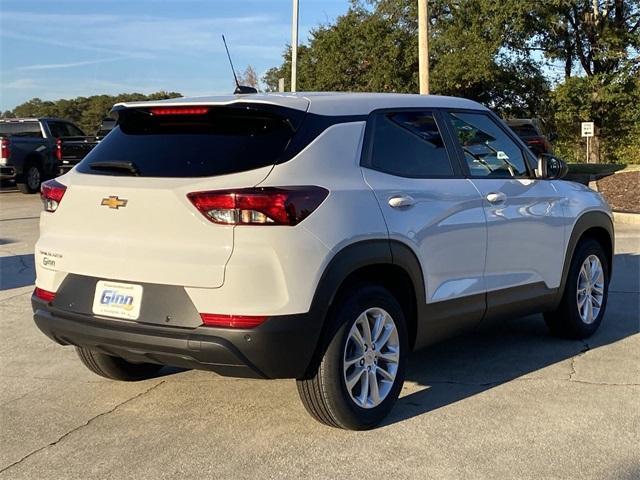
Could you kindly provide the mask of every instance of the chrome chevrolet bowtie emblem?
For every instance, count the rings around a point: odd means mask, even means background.
[[[112,209],[118,209],[121,207],[126,207],[128,200],[124,199],[119,199],[119,197],[117,196],[110,196],[107,198],[103,198],[101,202],[101,206],[106,206]]]

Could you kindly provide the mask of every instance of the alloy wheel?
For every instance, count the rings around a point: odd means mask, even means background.
[[[597,256],[592,254],[587,257],[583,263],[579,272],[577,284],[577,305],[579,314],[582,320],[586,324],[591,324],[597,319],[601,309],[604,297],[604,271],[600,260]]]
[[[388,395],[392,388],[397,374],[400,358],[400,347],[398,331],[395,322],[388,312],[380,308],[369,308],[358,316],[351,328],[344,348],[343,361],[343,371],[345,385],[350,397],[357,406],[368,409],[380,405]]]

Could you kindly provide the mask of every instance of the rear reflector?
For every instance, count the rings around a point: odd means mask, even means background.
[[[0,141],[0,156],[3,160],[7,160],[9,159],[11,155],[10,144],[9,139],[3,137]]]
[[[59,205],[66,191],[66,186],[54,180],[50,180],[41,184],[41,198],[44,206],[44,210],[48,212],[55,212]]]
[[[150,111],[152,115],[158,115],[156,116],[165,115],[203,115],[209,112],[209,107],[159,107],[157,108],[151,108]]]
[[[220,224],[233,225],[297,225],[313,212],[325,199],[329,193],[326,189],[315,186],[297,186],[279,188],[271,187],[218,191],[210,191],[189,193],[187,196],[194,205],[209,221]]]
[[[212,327],[232,328],[243,329],[253,328],[258,326],[264,322],[267,318],[266,316],[253,316],[231,315],[215,314],[201,313],[200,315],[204,325]]]
[[[57,293],[44,290],[37,287],[36,287],[34,291],[34,295],[38,298],[47,302],[49,302],[53,301]]]
[[[62,159],[62,140],[60,139],[56,139],[55,148],[55,156],[58,161],[61,161]]]

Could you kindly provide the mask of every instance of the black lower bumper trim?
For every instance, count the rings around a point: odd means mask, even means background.
[[[178,367],[208,370],[227,376],[255,378],[299,378],[304,375],[316,345],[320,331],[320,323],[312,314],[290,315],[272,317],[255,329],[239,330],[203,327],[189,328],[169,327],[116,320],[74,313],[58,309],[36,297],[32,297],[35,323],[42,332],[59,344],[81,346],[136,362],[147,362]]]

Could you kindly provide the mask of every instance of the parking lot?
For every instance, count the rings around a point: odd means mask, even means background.
[[[38,331],[32,321],[30,299],[34,281],[33,252],[41,206],[38,196],[26,196],[6,189],[0,193],[0,319],[2,330],[0,349],[0,440],[0,479],[175,478],[466,478],[640,478],[640,226],[617,225],[616,254],[607,314],[599,332],[585,342],[560,340],[549,335],[540,315],[516,319],[501,326],[435,346],[412,356],[407,381],[397,406],[382,427],[368,432],[346,432],[318,425],[303,410],[293,381],[266,381],[225,378],[206,372],[164,369],[158,378],[138,383],[115,383],[93,375],[79,363],[72,348],[57,346]]]

